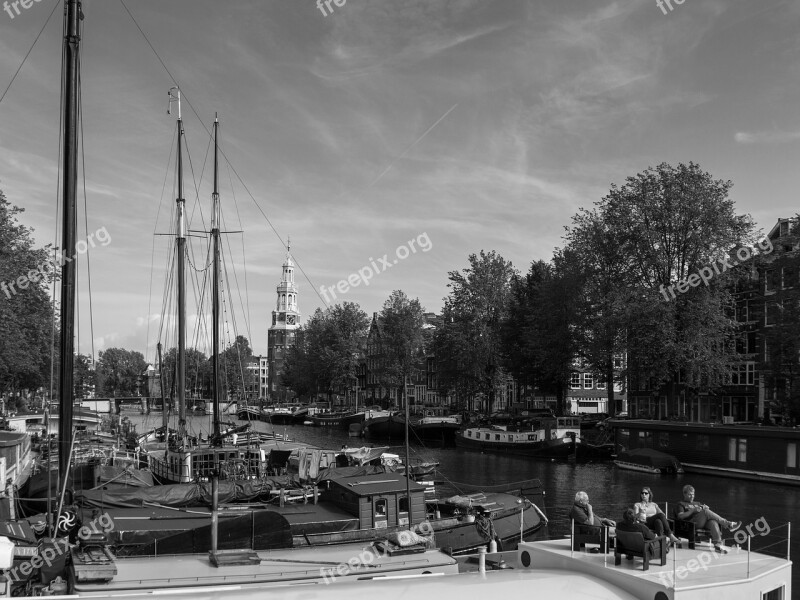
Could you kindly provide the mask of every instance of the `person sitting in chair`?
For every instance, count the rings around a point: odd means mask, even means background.
[[[683,489],[684,500],[677,504],[676,515],[678,519],[694,523],[696,528],[705,528],[710,531],[712,542],[716,551],[720,553],[728,553],[722,542],[720,526],[732,532],[737,530],[741,526],[741,522],[727,520],[710,510],[707,505],[694,501],[695,489],[690,485],[685,485]]]
[[[659,535],[666,535],[675,546],[681,548],[681,542],[674,534],[670,527],[666,517],[661,509],[653,500],[653,496],[651,488],[647,486],[642,486],[640,494],[641,501],[634,504],[633,508],[638,520]]]
[[[575,525],[587,525],[615,527],[616,523],[613,519],[604,518],[594,514],[592,507],[589,503],[589,499],[588,494],[584,491],[580,491],[576,493],[575,500],[570,512],[570,518],[575,521]]]
[[[656,534],[647,526],[638,520],[636,511],[632,508],[627,508],[623,513],[623,518],[621,523],[617,527],[617,531],[630,532],[637,532],[641,533],[645,541],[656,539]]]

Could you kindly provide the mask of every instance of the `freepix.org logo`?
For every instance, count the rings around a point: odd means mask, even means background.
[[[59,251],[57,258],[48,260],[38,265],[37,269],[30,269],[28,273],[8,282],[0,282],[0,290],[9,300],[20,291],[27,289],[31,283],[36,284],[46,276],[48,272],[74,260],[80,254],[85,254],[89,247],[95,248],[95,241],[99,242],[102,247],[108,246],[111,242],[111,237],[107,229],[103,227],[88,235],[86,240],[78,240],[75,245],[75,251],[71,256],[67,256],[64,250]]]
[[[711,266],[705,266],[695,273],[673,285],[666,286],[661,284],[659,290],[665,300],[676,299],[675,289],[680,294],[686,293],[691,287],[697,287],[701,281],[704,285],[708,286],[711,279],[749,260],[756,254],[754,249],[744,246],[736,251],[735,256],[727,255],[713,262]],[[757,254],[770,254],[774,248],[770,238],[765,238],[756,244],[756,248],[761,251]]]
[[[10,2],[7,0],[3,2],[3,9],[9,16],[12,19],[21,14],[19,6],[26,10],[30,8],[35,3],[41,2],[41,0],[15,0]]]
[[[432,250],[432,243],[427,233],[424,232],[398,247],[395,252],[396,259],[390,260],[389,255],[385,254],[376,261],[373,257],[369,257],[369,264],[350,274],[346,279],[341,280],[334,286],[320,286],[319,290],[326,303],[331,301],[327,294],[330,293],[333,300],[336,300],[336,291],[343,295],[347,293],[351,287],[355,288],[362,284],[369,286],[371,280],[374,276],[383,272],[395,265],[401,260],[408,258],[411,254],[416,253],[418,247],[423,253]]]

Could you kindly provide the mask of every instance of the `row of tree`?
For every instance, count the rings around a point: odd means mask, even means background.
[[[673,397],[681,386],[691,393],[725,386],[746,354],[755,355],[752,340],[742,349],[744,332],[736,318],[736,292],[752,284],[759,269],[784,274],[771,302],[775,327],[762,332],[759,369],[765,373],[765,380],[789,411],[800,409],[799,367],[800,345],[798,234],[796,222],[780,246],[752,257],[756,231],[750,216],[738,214],[730,197],[731,181],[716,180],[694,163],[674,165],[662,164],[627,179],[623,186],[616,186],[590,209],[580,209],[566,229],[564,247],[556,249],[551,261],[534,261],[523,275],[498,253],[482,251],[469,257],[468,268],[448,273],[449,284],[440,321],[431,337],[422,336],[422,309],[415,300],[414,317],[398,317],[410,302],[403,292],[394,292],[377,318],[383,341],[381,349],[367,348],[367,318],[357,305],[347,303],[318,311],[298,335],[298,344],[289,351],[283,383],[301,395],[353,386],[359,354],[381,357],[372,366],[381,385],[397,387],[423,368],[422,356],[435,356],[439,388],[465,401],[480,396],[490,399],[509,373],[520,383],[556,397],[561,411],[576,362],[606,383],[610,410],[614,410],[614,384],[627,379],[639,389],[665,389]],[[747,261],[729,259],[732,253],[743,248]],[[621,355],[629,358],[624,368],[614,368]]]
[[[423,307],[400,291],[392,292],[377,318],[380,348],[366,348],[370,320],[358,305],[348,302],[317,311],[297,333],[296,343],[286,351],[282,383],[301,396],[352,389],[362,355],[375,356],[370,373],[383,388],[402,389],[403,383],[421,372],[424,356],[435,356],[438,387],[466,400],[478,396],[490,398],[508,373],[525,385],[557,397],[562,407],[576,359],[608,383],[609,407],[614,409],[614,382],[626,377],[636,387],[667,388],[669,394],[678,393],[678,379],[689,391],[724,386],[744,353],[752,355],[758,346],[764,379],[788,408],[800,407],[798,356],[800,352],[799,274],[796,221],[782,245],[746,261],[727,261],[732,251],[753,247],[756,233],[750,216],[738,214],[730,197],[731,181],[716,180],[694,163],[674,165],[662,164],[629,178],[588,209],[580,209],[565,232],[565,243],[549,261],[534,261],[523,275],[495,251],[472,254],[465,269],[448,273],[449,282],[440,321],[431,336],[424,333]],[[22,302],[17,294],[0,304],[0,389],[38,386],[49,378],[52,308],[42,288]],[[47,250],[34,250],[27,230],[16,222],[17,210],[0,197],[0,281],[9,280],[41,261]],[[736,320],[736,291],[750,285],[758,269],[781,275],[772,298],[759,297],[775,327],[757,333],[761,338],[742,347],[742,331]],[[228,389],[245,389],[249,344],[237,340],[225,362]],[[200,352],[189,359],[187,389],[209,389],[208,362]],[[122,370],[111,366],[102,392],[121,394],[131,386],[115,374]],[[624,354],[629,358],[625,370],[615,369],[615,359]],[[697,273],[711,273],[700,283]]]

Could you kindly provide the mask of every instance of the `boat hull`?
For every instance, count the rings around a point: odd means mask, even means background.
[[[562,438],[538,442],[522,443],[514,443],[494,442],[490,440],[477,440],[465,438],[461,433],[454,438],[457,447],[484,452],[493,452],[550,459],[566,459],[575,454],[580,443],[570,438]]]

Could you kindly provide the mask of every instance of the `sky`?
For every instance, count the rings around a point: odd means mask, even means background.
[[[217,113],[224,156],[220,170],[223,228],[228,232],[224,245],[230,295],[223,306],[226,336],[247,335],[256,353],[264,354],[288,237],[297,270],[301,322],[326,303],[355,302],[371,316],[397,288],[419,301],[428,312],[439,312],[448,293],[448,272],[467,268],[470,254],[494,250],[524,273],[535,260],[550,260],[575,212],[601,199],[613,185],[660,163],[696,162],[716,179],[731,180],[737,212],[748,213],[765,232],[780,218],[796,215],[800,152],[800,3],[778,0],[674,0],[659,7],[656,0],[351,0],[319,9],[314,0],[85,0],[81,53],[83,155],[79,188],[79,240],[101,240],[79,257],[78,348],[84,353],[117,347],[141,351],[152,363],[156,341],[171,319],[162,315],[170,250],[176,192],[174,168],[175,114],[167,115],[168,88],[179,84],[188,152],[184,182],[191,230],[207,231],[211,199],[210,129]],[[57,243],[59,188],[59,93],[62,22],[61,0],[39,0],[0,12],[0,95],[23,64],[0,104],[0,187],[41,246]],[[190,346],[206,309],[194,303],[206,264],[204,238],[190,237]],[[349,278],[358,283],[342,293],[336,283]]]

